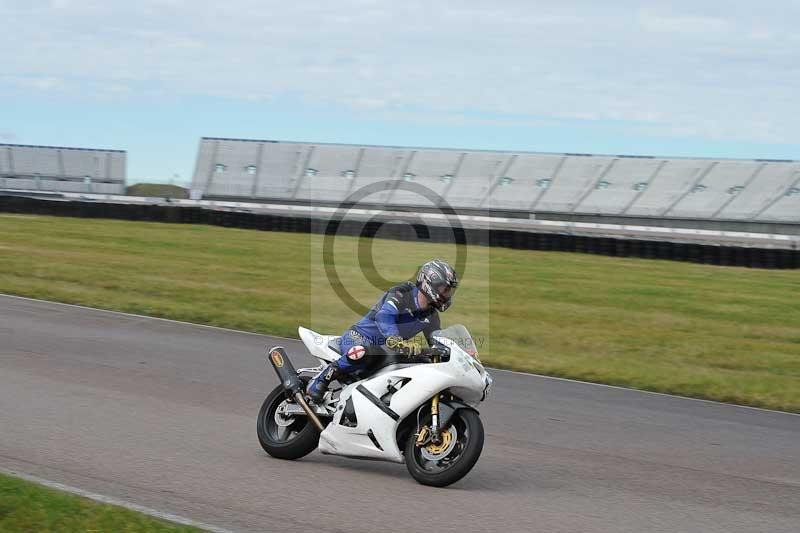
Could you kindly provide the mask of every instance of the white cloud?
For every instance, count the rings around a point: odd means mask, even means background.
[[[17,136],[13,131],[0,129],[0,141],[13,142],[18,140]]]
[[[186,0],[125,2],[69,1],[22,3],[0,1],[0,18],[12,21],[0,37],[1,86],[122,97],[139,86],[166,93],[211,95],[256,100],[293,96],[313,102],[332,102],[366,112],[405,115],[416,113],[467,121],[472,114],[517,115],[528,121],[619,121],[642,133],[795,143],[800,135],[800,106],[795,95],[800,85],[800,38],[795,30],[800,4],[790,0],[763,3],[709,0],[700,4],[683,0],[668,3],[563,1],[558,3],[509,0],[501,3],[443,0],[438,2],[357,0],[288,3],[274,0],[233,0],[208,6]]]
[[[0,82],[4,86],[13,87],[24,90],[48,91],[61,90],[66,88],[67,86],[63,79],[55,77],[38,75],[20,76],[4,76],[0,77]]]

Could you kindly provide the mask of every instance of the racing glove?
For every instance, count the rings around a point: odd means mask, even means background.
[[[386,346],[390,349],[399,351],[410,357],[418,356],[422,351],[422,347],[417,342],[412,339],[406,340],[399,336],[390,336],[386,338]]]

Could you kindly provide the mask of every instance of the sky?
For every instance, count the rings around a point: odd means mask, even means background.
[[[426,1],[339,0],[335,2],[252,0],[230,0],[206,4],[193,1],[0,0],[0,142],[128,150],[128,182],[190,180],[200,136],[484,149],[706,157],[800,159],[800,1],[666,0],[655,2],[566,0]]]

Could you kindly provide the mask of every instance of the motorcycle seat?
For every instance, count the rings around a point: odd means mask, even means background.
[[[371,361],[370,368],[376,370],[394,364],[399,364],[408,362],[408,358],[399,353],[391,352],[379,346],[367,346],[368,353],[373,357],[368,358]],[[342,356],[341,347],[341,337],[337,337],[329,341],[328,348]]]
[[[411,364],[430,363],[430,359],[424,356],[420,356],[412,358],[405,356],[404,354],[388,350],[380,346],[369,346],[367,349],[370,356],[367,368],[363,369],[371,374],[376,372],[381,369],[396,364]],[[342,356],[341,347],[341,337],[335,337],[328,341],[327,348]]]
[[[341,337],[336,337],[332,339],[331,339],[328,344],[328,348],[329,348],[338,354],[341,355]]]

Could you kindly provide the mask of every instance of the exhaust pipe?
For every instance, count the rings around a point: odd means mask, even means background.
[[[303,409],[314,426],[321,433],[325,428],[315,413],[305,400],[302,382],[300,380],[295,369],[288,357],[284,348],[279,345],[268,350],[268,359],[278,376],[284,389],[292,396],[298,405]]]

